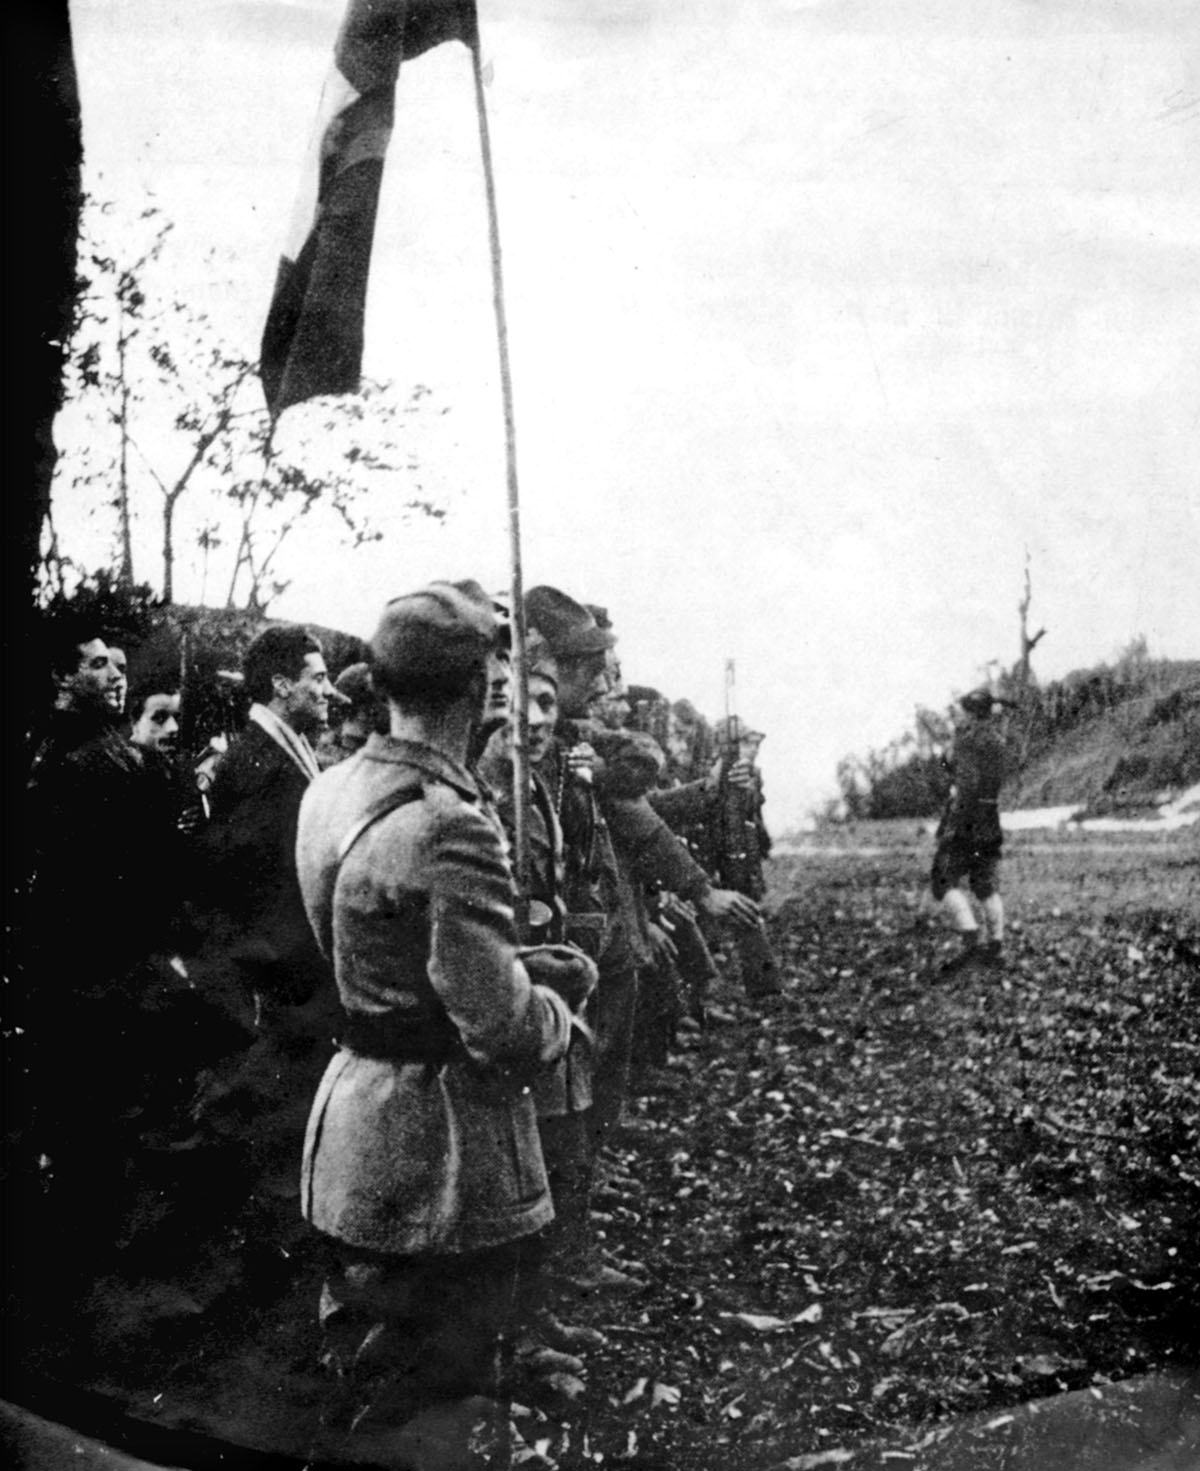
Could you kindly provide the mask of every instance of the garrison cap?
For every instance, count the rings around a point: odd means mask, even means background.
[[[379,625],[371,641],[373,664],[388,685],[409,683],[430,689],[454,687],[482,667],[486,657],[497,645],[500,626],[494,614],[491,600],[477,584],[436,582],[416,592],[393,599],[386,606]]]
[[[496,596],[485,591],[479,583],[471,578],[449,584],[474,602],[489,606],[497,623],[497,629],[493,648],[505,650],[511,649],[512,642],[511,619],[508,605]]]
[[[544,585],[531,589],[525,596],[526,618],[530,627],[539,633],[557,659],[575,659],[604,653],[616,643],[615,635],[599,627],[592,613],[584,606],[557,589]]]
[[[369,665],[365,662],[357,662],[346,667],[338,676],[333,686],[339,699],[352,708],[361,708],[369,705],[378,699],[371,681]]]

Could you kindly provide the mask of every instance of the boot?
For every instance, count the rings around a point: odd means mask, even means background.
[[[943,964],[940,968],[940,974],[947,975],[956,973],[978,958],[980,953],[979,934],[978,930],[968,930],[961,933],[962,948],[958,954]]]
[[[1004,964],[1003,946],[1001,940],[990,940],[979,947],[978,952],[981,963],[991,969],[1002,969]]]

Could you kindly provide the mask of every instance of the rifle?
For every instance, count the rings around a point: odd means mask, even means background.
[[[728,658],[725,669],[725,712],[726,748],[720,757],[714,866],[722,885],[757,899],[762,893],[762,854],[760,842],[758,793],[756,786],[742,787],[729,781],[729,769],[737,759],[736,741],[732,739],[741,725],[736,714],[735,661]]]

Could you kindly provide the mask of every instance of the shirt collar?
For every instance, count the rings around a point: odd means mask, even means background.
[[[363,755],[370,759],[413,767],[436,780],[449,785],[466,797],[477,800],[481,797],[479,784],[465,765],[447,753],[429,744],[376,733],[372,733],[363,749]]]
[[[315,755],[306,738],[296,731],[267,706],[256,702],[250,708],[249,719],[260,727],[286,753],[310,781],[320,773]]]

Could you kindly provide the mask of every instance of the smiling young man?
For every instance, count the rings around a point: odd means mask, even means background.
[[[295,863],[296,829],[301,798],[319,770],[309,737],[315,738],[328,717],[331,686],[320,644],[303,626],[273,626],[263,631],[248,648],[243,660],[244,689],[252,702],[246,727],[233,741],[217,768],[209,795],[211,817],[205,840],[210,896],[219,917],[227,922],[230,959],[256,1000],[258,1013],[276,1004],[291,1005],[307,1002],[327,973],[311,937],[301,898]]]
[[[319,642],[302,626],[267,627],[250,645],[242,660],[243,686],[251,701],[247,723],[218,763],[209,793],[210,817],[199,842],[198,864],[205,932],[202,953],[190,967],[201,992],[221,999],[247,1030],[247,1049],[223,1067],[219,1084],[200,1106],[202,1125],[245,1146],[247,1166],[239,1184],[251,1208],[248,1236],[277,1245],[293,1261],[301,1250],[298,1180],[307,1104],[331,1052],[339,1012],[333,978],[318,949],[307,920],[296,867],[296,834],[301,801],[319,772],[312,744],[328,716],[332,688]]]
[[[125,692],[125,679],[100,631],[89,624],[72,622],[51,629],[47,660],[54,702],[47,731],[32,764],[29,783],[30,846],[32,851],[30,937],[44,961],[56,972],[68,967],[67,956],[57,954],[68,927],[89,935],[89,971],[103,978],[120,977],[134,960],[138,946],[127,925],[111,923],[110,916],[123,914],[144,897],[138,847],[124,840],[138,816],[138,795],[143,785],[141,763],[125,739],[120,724]]]
[[[144,752],[154,752],[163,757],[170,757],[177,750],[180,730],[180,694],[176,691],[148,689],[143,692],[136,692],[130,708],[132,723],[130,738],[133,744]]]
[[[31,1155],[44,1161],[33,1244],[52,1265],[31,1270],[28,1281],[51,1334],[58,1313],[73,1335],[83,1330],[82,1303],[93,1277],[116,1268],[142,1131],[149,1118],[151,1060],[163,1045],[163,1018],[179,980],[170,964],[176,876],[162,858],[174,835],[141,755],[128,740],[121,720],[126,680],[102,631],[90,622],[70,621],[53,624],[46,653],[53,705],[49,726],[30,773],[25,833],[31,865],[20,908],[14,1005],[22,1010],[23,1066],[33,1108]]]

